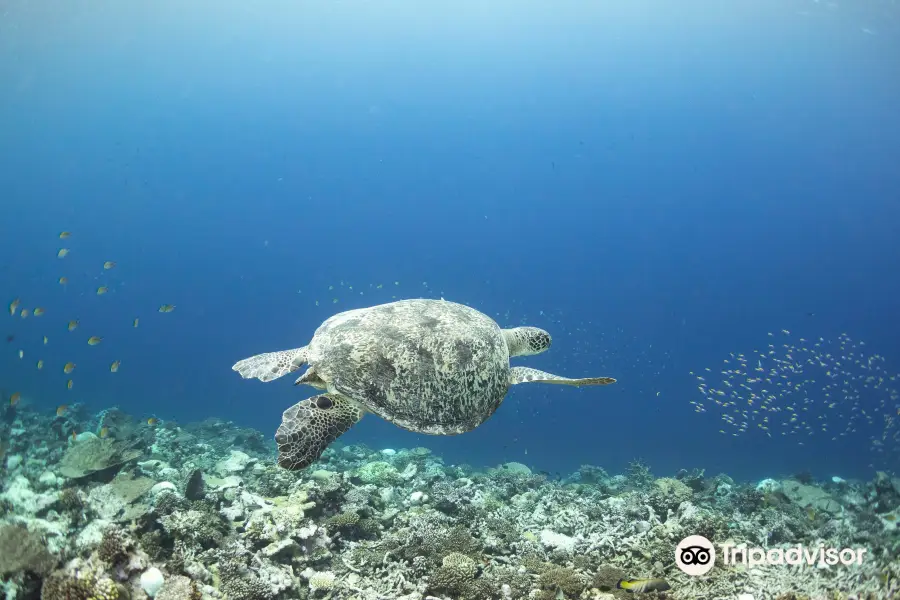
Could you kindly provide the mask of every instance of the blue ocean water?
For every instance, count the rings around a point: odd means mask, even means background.
[[[29,2],[14,0],[0,6],[0,299],[46,310],[41,317],[4,316],[0,385],[5,401],[13,391],[47,410],[77,402],[184,422],[216,416],[273,433],[285,408],[313,392],[286,379],[266,384],[241,380],[229,367],[251,354],[305,345],[318,325],[334,312],[409,297],[444,298],[472,305],[506,326],[536,325],[554,334],[548,353],[515,361],[573,377],[612,375],[619,383],[603,388],[516,386],[493,418],[470,434],[443,438],[412,434],[369,415],[342,439],[378,447],[428,446],[451,462],[489,465],[515,460],[552,473],[592,463],[617,473],[638,457],[660,475],[695,467],[746,479],[808,470],[823,476],[870,477],[874,468],[898,468],[898,453],[871,451],[872,437],[897,434],[897,402],[885,386],[837,401],[847,412],[865,410],[874,423],[835,441],[818,430],[824,419],[835,432],[840,424],[821,397],[799,418],[818,433],[781,436],[724,425],[715,407],[697,414],[698,373],[719,375],[728,357],[769,347],[846,335],[883,359],[884,372],[899,373],[900,171],[900,9],[892,2],[399,2]]]

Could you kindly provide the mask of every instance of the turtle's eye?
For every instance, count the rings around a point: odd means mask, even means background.
[[[319,396],[315,401],[316,406],[321,409],[329,409],[333,407],[333,403],[329,397],[325,396]]]

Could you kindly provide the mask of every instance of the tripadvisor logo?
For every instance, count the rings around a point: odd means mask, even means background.
[[[750,547],[745,544],[724,543],[719,545],[723,563],[727,566],[739,564],[750,567],[765,565],[815,565],[821,567],[828,567],[840,564],[844,565],[861,564],[867,550],[863,548],[842,548],[827,547],[822,544],[815,546],[806,546],[799,544],[785,548],[772,548]],[[684,539],[676,546],[675,557],[677,566],[688,575],[697,576],[707,574],[714,566],[717,552],[712,543],[706,537],[693,535]]]
[[[677,546],[675,552],[676,565],[684,572],[689,575],[698,576],[708,573],[713,567],[715,563],[716,552],[712,542],[702,536],[694,535],[684,538]]]
[[[844,565],[861,564],[867,549],[863,548],[841,548],[827,547],[822,544],[810,547],[800,544],[784,548],[771,548],[749,547],[745,544],[727,544],[720,544],[723,552],[723,558],[726,565],[733,565],[739,563],[751,567],[762,565],[814,565],[822,567],[834,566],[840,563]]]

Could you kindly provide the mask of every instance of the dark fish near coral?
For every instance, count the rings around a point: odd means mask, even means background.
[[[202,500],[205,496],[205,484],[202,471],[199,469],[195,469],[191,474],[187,482],[185,492],[185,497],[190,500]]]
[[[663,579],[621,579],[616,583],[616,588],[627,590],[633,593],[644,593],[652,591],[665,591],[671,589],[668,583]]]

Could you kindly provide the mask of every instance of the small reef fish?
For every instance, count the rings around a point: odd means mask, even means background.
[[[79,320],[72,320],[70,322],[69,320],[67,327],[69,332],[70,331],[74,331],[78,326],[80,322]]]
[[[74,441],[72,442],[77,441],[77,434],[76,430],[72,430],[71,435],[71,440]]]
[[[67,389],[71,390],[73,387],[73,380],[69,379],[67,383]]]
[[[113,261],[105,261],[103,267],[105,270],[109,270],[114,268],[117,264]]]
[[[40,370],[43,368],[44,362],[43,360],[38,360],[37,363],[37,369]]]
[[[107,293],[108,291],[108,286],[99,286],[96,292],[97,295],[102,295]]]
[[[136,328],[138,327],[139,323],[139,318],[135,318],[133,321],[133,327]]]
[[[159,307],[158,312],[163,313],[168,313],[172,312],[175,308],[175,305],[168,304],[164,304]]]
[[[57,257],[61,259],[67,256],[70,251],[70,250],[66,248],[62,248],[57,252]]]
[[[116,373],[119,369],[121,362],[122,361],[116,360],[110,365],[110,370],[112,373]]]
[[[28,309],[22,309],[20,313],[21,318],[26,318],[29,316],[30,312]]]
[[[64,365],[64,373],[68,374],[74,371],[75,367],[76,367],[75,363],[71,362],[69,362]]]
[[[616,588],[627,590],[633,593],[644,593],[652,591],[666,591],[671,589],[668,583],[663,579],[622,579],[617,582]]]
[[[100,430],[99,432],[99,436],[102,440],[109,436],[107,435],[109,434],[109,430],[107,426],[103,426]]]
[[[21,394],[18,392],[14,392],[10,397],[9,402],[10,406],[15,407],[19,402],[21,398]]]
[[[88,340],[88,345],[93,346],[97,345],[101,342],[103,338],[99,336],[91,336]]]
[[[158,423],[158,419],[154,417],[150,417],[147,419],[147,423],[149,426],[153,426],[157,424]]]
[[[48,344],[48,338],[47,336],[43,336],[43,344],[46,345]]]
[[[24,352],[21,348],[18,352],[18,355],[20,359],[23,359],[24,357]]]
[[[6,342],[9,343],[10,343],[15,340],[15,334],[8,334],[6,337]]]
[[[9,305],[9,309],[10,315],[14,316],[20,303],[20,299],[17,298],[12,301]]]
[[[40,307],[34,309],[33,313],[35,317],[41,316],[45,314],[45,309],[44,309]]]
[[[63,231],[59,234],[59,238],[62,239],[66,239],[70,237],[71,236],[71,232],[67,231]]]
[[[68,282],[68,278],[64,276],[60,277],[59,276],[58,283],[62,285],[66,285]]]
[[[64,404],[57,407],[56,412],[57,417],[61,417],[65,415],[68,409],[68,405]]]

